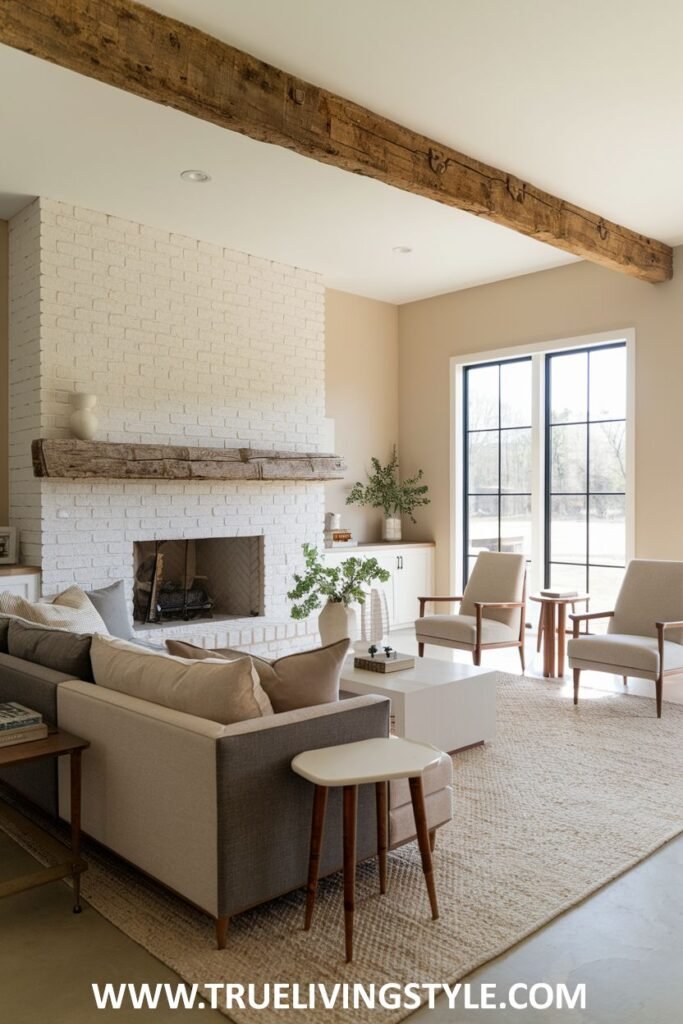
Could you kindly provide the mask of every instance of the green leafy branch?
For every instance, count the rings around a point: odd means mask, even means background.
[[[373,473],[368,475],[368,481],[365,485],[361,482],[356,482],[346,500],[347,504],[359,504],[383,509],[385,517],[406,514],[415,523],[414,513],[416,509],[431,502],[427,496],[428,486],[420,483],[423,477],[423,471],[419,470],[415,476],[401,481],[399,477],[399,461],[396,446],[394,446],[391,459],[387,465],[383,467],[377,458],[371,458]]]
[[[291,617],[298,620],[306,618],[326,601],[346,604],[356,603],[364,604],[367,594],[365,588],[374,581],[387,582],[391,575],[389,571],[381,567],[377,559],[352,557],[347,559],[337,566],[328,566],[323,563],[319,551],[312,545],[304,543],[303,548],[306,571],[303,575],[294,574],[295,587],[286,594],[293,603]]]

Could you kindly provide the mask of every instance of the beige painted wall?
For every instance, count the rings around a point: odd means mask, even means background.
[[[8,483],[8,404],[9,400],[8,369],[8,223],[0,219],[0,525],[7,525],[9,504]]]
[[[335,421],[335,451],[345,457],[348,469],[344,480],[326,485],[326,510],[342,513],[342,525],[349,527],[358,541],[373,541],[380,539],[381,513],[344,504],[351,484],[359,479],[364,480],[371,456],[375,455],[384,461],[389,457],[392,445],[398,442],[398,308],[393,305],[329,289],[326,294],[326,415]]]
[[[584,262],[401,306],[399,314],[400,407],[400,442],[404,468],[408,473],[421,464],[432,492],[433,504],[421,512],[419,535],[431,532],[437,542],[437,587],[444,594],[450,585],[449,526],[450,513],[449,438],[450,429],[449,357],[630,327],[636,329],[636,522],[636,556],[683,559],[683,282],[683,246],[675,251],[674,280],[661,285],[648,285]]]

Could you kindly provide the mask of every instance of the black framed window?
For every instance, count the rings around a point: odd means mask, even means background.
[[[594,609],[611,608],[620,585],[626,561],[626,344],[618,343],[546,355],[545,586],[590,592]]]
[[[529,558],[531,554],[532,500],[532,363],[531,356],[465,367],[463,377],[464,443],[464,583],[479,552],[483,550],[522,552]]]

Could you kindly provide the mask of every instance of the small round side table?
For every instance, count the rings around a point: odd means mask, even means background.
[[[374,782],[376,790],[378,849],[381,894],[386,892],[388,837],[388,784],[390,780],[408,778],[419,846],[433,920],[439,917],[432,863],[430,840],[425,809],[422,777],[424,770],[439,760],[442,752],[429,745],[399,738],[375,738],[331,747],[303,752],[294,758],[291,765],[293,771],[315,785],[304,930],[310,929],[316,897],[321,849],[328,792],[330,787],[343,787],[343,845],[345,940],[346,961],[351,962],[353,955],[353,924],[355,904],[357,786]]]
[[[542,594],[531,595],[530,600],[541,604],[541,615],[539,627],[539,632],[542,628],[543,644],[543,671],[544,677],[557,678],[565,675],[566,628],[566,615],[567,605],[574,606],[575,602],[586,602],[587,608],[590,596],[584,593],[565,597],[553,597]]]

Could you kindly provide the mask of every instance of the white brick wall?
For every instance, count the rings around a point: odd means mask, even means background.
[[[306,632],[291,621],[285,594],[304,541],[320,542],[324,509],[323,484],[35,481],[30,470],[30,441],[37,437],[68,436],[69,396],[75,389],[97,393],[100,440],[321,450],[324,412],[324,288],[315,274],[43,198],[16,216],[10,224],[11,469],[13,522],[21,529],[25,560],[42,566],[44,593],[53,593],[74,581],[99,586],[122,577],[132,584],[132,541],[173,536],[265,535],[265,619],[231,622],[229,633],[210,633],[204,640],[269,646]],[[190,625],[168,630],[197,633]]]

